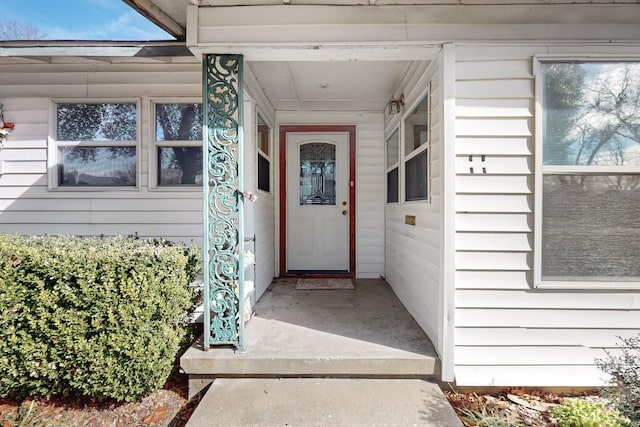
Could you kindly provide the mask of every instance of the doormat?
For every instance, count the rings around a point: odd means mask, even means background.
[[[337,278],[299,278],[296,283],[296,289],[301,290],[350,290],[355,288],[351,279]]]

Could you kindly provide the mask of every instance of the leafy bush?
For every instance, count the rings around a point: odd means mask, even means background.
[[[624,339],[620,338],[622,342],[621,354],[617,356],[607,353],[607,358],[597,361],[598,367],[610,376],[610,387],[604,390],[604,395],[613,401],[620,413],[631,420],[631,426],[636,427],[640,427],[640,335]]]
[[[163,241],[145,241],[122,237],[100,238],[84,238],[61,236],[30,236],[0,235],[0,387],[0,397],[23,398],[27,396],[79,395],[99,400],[110,399],[132,401],[161,387],[171,370],[184,330],[186,316],[194,304],[193,291],[188,285],[199,272],[200,254],[197,248]]]
[[[618,411],[607,410],[603,404],[593,403],[582,400],[570,400],[563,405],[554,407],[551,412],[551,416],[556,418],[559,427],[621,427],[629,425],[621,416]]]

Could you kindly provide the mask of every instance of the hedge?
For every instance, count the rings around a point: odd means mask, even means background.
[[[190,286],[200,269],[200,251],[194,246],[189,247],[160,240],[139,240],[125,237],[85,238],[66,236],[34,236],[0,235],[0,392],[0,397],[21,398],[27,397],[82,396],[97,400],[133,401],[162,387],[172,369],[181,339],[185,333],[186,317],[195,304],[194,292]]]

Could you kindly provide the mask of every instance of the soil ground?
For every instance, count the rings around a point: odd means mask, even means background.
[[[462,393],[451,390],[443,392],[464,424],[469,427],[478,425],[481,417],[499,419],[501,423],[490,423],[481,425],[494,425],[540,427],[557,426],[557,422],[552,418],[550,413],[553,407],[563,404],[567,399],[580,399],[607,405],[607,401],[594,391],[581,393],[567,394],[560,394],[523,388],[510,388],[498,393]],[[469,417],[470,412],[479,415],[474,421],[474,416]]]
[[[187,380],[186,375],[177,373],[171,376],[163,388],[138,402],[132,403],[95,403],[70,399],[39,400],[27,399],[23,401],[7,400],[0,400],[0,422],[2,427],[32,426],[45,427],[110,427],[114,426],[123,427],[143,426],[154,427],[181,427],[185,425],[199,401],[200,396],[196,396],[191,400],[187,400]]]

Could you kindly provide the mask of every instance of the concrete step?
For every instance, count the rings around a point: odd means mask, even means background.
[[[223,426],[300,427],[312,426],[387,427],[397,426],[458,427],[462,425],[438,386],[431,381],[418,379],[338,379],[334,378],[312,379],[308,378],[268,379],[255,379],[220,378],[213,382],[188,422],[187,427]]]
[[[276,320],[256,317],[251,320],[251,337],[258,337],[260,342],[248,342],[246,353],[236,353],[232,347],[216,347],[203,352],[201,339],[194,343],[181,358],[181,367],[189,378],[189,395],[193,396],[217,377],[320,377],[419,378],[435,376],[438,368],[438,358],[427,345],[413,347],[382,339],[369,339],[363,340],[334,333],[328,333]]]

